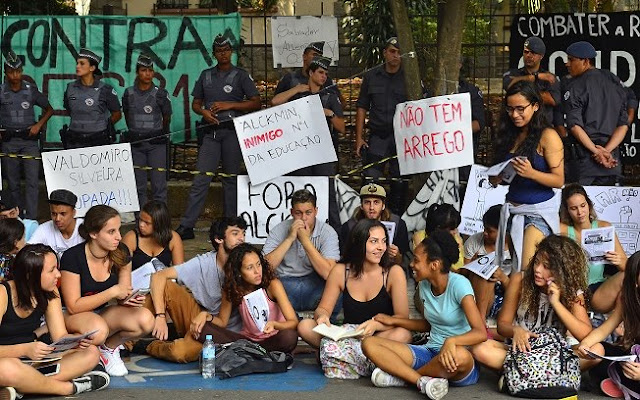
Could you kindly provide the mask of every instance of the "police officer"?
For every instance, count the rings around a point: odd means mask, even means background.
[[[357,103],[356,124],[356,141],[355,145],[356,155],[360,157],[365,147],[364,164],[376,163],[387,157],[396,155],[396,149],[394,137],[393,118],[397,104],[407,101],[407,97],[404,79],[404,71],[402,67],[399,41],[395,36],[386,41],[383,53],[385,63],[383,67],[370,70],[364,74]],[[390,184],[391,192],[388,197],[389,201],[389,207],[394,214],[402,215],[405,208],[405,201],[408,190],[408,182],[400,180],[393,180]],[[377,164],[364,171],[365,175],[376,180],[383,175],[384,164]],[[398,160],[394,158],[388,162],[389,166],[389,176],[400,178]],[[367,110],[370,117],[368,123],[369,133],[368,144],[364,139],[363,134]]]
[[[467,81],[464,77],[466,75],[463,71],[464,58],[461,56],[459,61],[460,75],[458,87],[458,93],[470,93],[472,123],[473,143],[474,156],[478,162],[477,158],[479,147],[479,137],[480,133],[485,126],[485,107],[482,92],[479,87]],[[459,172],[460,182],[467,182],[470,174],[471,166],[459,167]]]
[[[272,105],[279,105],[311,95],[319,94],[334,146],[337,150],[338,140],[338,133],[345,134],[345,124],[341,102],[337,94],[333,91],[323,87],[328,80],[328,75],[331,59],[316,55],[311,62],[307,73],[309,77],[307,83],[297,85],[284,92],[275,95],[272,101]],[[291,175],[304,176],[334,176],[337,170],[335,161],[302,168],[291,173]],[[334,184],[329,184],[329,224],[337,230],[340,226],[339,212],[336,201]]]
[[[510,70],[503,75],[503,88],[505,91],[515,83],[522,80],[535,83],[542,96],[545,114],[549,123],[553,123],[554,119],[554,108],[560,105],[561,99],[560,84],[556,76],[550,72],[540,67],[541,61],[544,56],[546,51],[546,47],[544,43],[540,38],[534,36],[529,38],[524,42],[523,57],[524,66],[522,68]]]
[[[134,165],[158,168],[166,168],[167,162],[168,133],[172,109],[168,91],[153,84],[154,66],[151,58],[143,54],[138,57],[136,65],[136,79],[133,86],[126,88],[122,101],[123,108],[128,128],[126,140],[131,142],[131,146]],[[167,186],[166,173],[155,169],[151,172],[151,183],[152,199],[167,203]],[[140,169],[136,169],[135,174],[139,201],[141,205],[147,203],[147,171]]]
[[[115,132],[113,125],[121,118],[120,103],[116,92],[114,88],[98,79],[102,74],[98,66],[102,58],[91,51],[86,49],[81,49],[76,60],[76,74],[78,79],[68,84],[64,96],[64,108],[68,111],[71,118],[69,126],[61,131],[61,137],[63,145],[66,149],[109,144],[113,143],[115,139]]]
[[[566,65],[572,80],[563,96],[566,113],[566,127],[574,139],[569,148],[564,151],[570,159],[571,171],[581,185],[615,185],[621,176],[621,169],[619,147],[627,132],[627,91],[618,77],[609,71],[594,68],[596,50],[589,42],[581,41],[571,44],[566,51],[568,58]]]
[[[40,92],[35,85],[22,80],[23,62],[12,50],[5,57],[5,81],[0,88],[0,121],[2,140],[2,151],[6,153],[21,154],[35,157],[39,156],[39,145],[38,140],[42,129],[53,114],[53,110],[46,96]],[[34,220],[37,218],[40,161],[33,159],[24,159],[3,157],[2,162],[10,193],[16,203],[23,204],[23,217]],[[24,201],[20,201],[20,163],[23,166],[26,186]],[[45,110],[43,114],[36,123],[34,104]]]
[[[194,98],[192,105],[192,110],[203,117],[199,135],[200,148],[198,153],[197,170],[214,172],[222,158],[223,172],[231,174],[239,174],[242,156],[232,119],[237,116],[259,109],[261,105],[258,91],[250,75],[244,70],[235,66],[231,62],[232,49],[230,38],[218,34],[213,43],[214,56],[218,65],[203,71],[195,84],[192,94]],[[202,210],[212,176],[196,175],[193,181],[186,210],[177,230],[183,240],[194,238],[193,227]],[[237,177],[222,177],[224,201],[224,216],[237,216]]]

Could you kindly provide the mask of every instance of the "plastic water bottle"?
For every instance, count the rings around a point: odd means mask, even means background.
[[[216,352],[215,345],[212,338],[212,335],[206,335],[202,350],[201,357],[201,374],[204,379],[208,379],[215,376],[215,372]]]

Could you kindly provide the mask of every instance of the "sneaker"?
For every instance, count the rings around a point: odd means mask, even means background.
[[[0,387],[0,400],[14,400],[17,398],[17,394],[16,390],[12,387]]]
[[[74,387],[74,394],[78,394],[91,391],[98,391],[103,389],[108,386],[110,382],[110,378],[108,374],[104,372],[98,371],[91,371],[80,377],[73,379],[72,383]]]
[[[188,240],[196,238],[194,233],[193,228],[188,228],[181,225],[176,229],[176,233],[178,233],[182,240]]]
[[[106,372],[111,376],[124,376],[128,374],[128,371],[120,357],[120,353],[119,348],[114,349],[110,349],[102,344],[99,348],[100,352],[100,362],[104,367]]]
[[[379,387],[401,387],[407,385],[403,380],[388,373],[384,371],[379,368],[375,368],[371,376],[371,380],[374,386]]]
[[[441,378],[436,378],[425,376],[423,376],[418,380],[417,385],[421,393],[426,394],[430,399],[435,400],[439,400],[443,398],[448,392],[448,380]]]
[[[600,388],[603,393],[608,396],[614,398],[623,398],[624,394],[620,388],[611,378],[608,378],[603,380],[600,384]]]
[[[498,391],[502,393],[507,393],[507,389],[505,383],[505,379],[504,375],[500,375],[498,382]]]

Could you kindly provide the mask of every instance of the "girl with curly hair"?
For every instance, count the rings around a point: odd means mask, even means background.
[[[238,334],[224,329],[211,332],[216,343],[226,343],[244,338],[258,343],[269,351],[276,350],[291,353],[297,344],[297,333],[298,317],[289,300],[281,281],[275,277],[275,270],[270,268],[262,253],[251,244],[243,243],[234,248],[230,253],[227,261],[224,266],[225,280],[223,287],[223,295],[219,314],[211,321],[214,326],[221,328],[226,328],[233,308],[237,306],[244,326]],[[257,318],[264,318],[266,323],[261,331],[252,317],[254,310],[250,308],[245,296],[258,290],[263,291],[269,310],[268,314],[258,315]],[[209,333],[206,327],[202,334]]]
[[[627,257],[616,234],[615,237],[615,251],[611,251],[605,254],[605,259],[601,261],[593,261],[588,263],[588,284],[591,295],[590,306],[596,311],[604,313],[610,312],[614,308],[616,298],[621,289]],[[582,185],[576,183],[572,183],[565,186],[562,191],[560,210],[560,233],[581,244],[582,230],[611,226],[607,221],[598,220],[593,204]],[[605,270],[607,265],[613,265],[617,271],[614,275],[606,279]]]
[[[584,339],[592,329],[587,312],[585,293],[587,289],[586,270],[586,258],[580,246],[567,237],[551,235],[540,242],[537,249],[526,270],[512,275],[510,284],[507,289],[501,311],[498,317],[498,334],[510,340],[514,351],[527,352],[531,350],[529,339],[539,336],[532,331],[538,328],[551,327],[557,329],[562,335],[569,335],[578,340]],[[507,353],[507,345],[493,340],[488,340],[471,349],[475,359],[487,366],[496,370],[501,370]]]
[[[501,122],[495,158],[496,163],[510,160],[515,174],[508,191],[501,215],[496,253],[499,264],[503,265],[503,246],[508,236],[512,244],[512,269],[515,273],[528,266],[538,243],[548,235],[560,232],[557,213],[558,205],[553,189],[562,187],[564,183],[564,154],[562,141],[556,131],[552,129],[541,108],[543,104],[540,93],[533,83],[521,81],[516,83],[507,89]],[[494,186],[503,181],[501,175],[489,179]]]
[[[600,355],[615,356],[628,355],[633,346],[640,345],[640,292],[640,252],[636,252],[628,260],[624,274],[622,289],[616,297],[615,309],[607,320],[582,340],[578,349],[578,355],[586,359],[592,359],[584,350],[589,350]],[[610,362],[595,360],[599,363],[590,373],[590,377],[593,383],[600,386],[601,390],[610,397],[625,397],[620,386],[624,386],[637,394],[640,393],[640,359],[633,362],[615,362],[614,367],[620,379],[617,383],[609,378],[608,369]],[[615,344],[604,342],[605,338],[613,332],[622,321],[624,328],[624,333],[620,341]],[[635,350],[634,354],[639,354],[640,350]]]

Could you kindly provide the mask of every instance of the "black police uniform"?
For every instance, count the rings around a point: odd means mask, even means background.
[[[127,141],[131,142],[132,155],[134,165],[154,167],[150,173],[152,199],[167,203],[167,187],[166,172],[162,172],[155,169],[156,168],[167,168],[167,154],[168,138],[164,135],[163,126],[164,116],[172,115],[172,108],[168,92],[164,89],[153,85],[147,90],[143,91],[139,89],[137,83],[125,90],[122,101],[128,128],[126,136]],[[141,205],[147,203],[147,171],[136,168],[135,173],[138,197]]]
[[[36,122],[34,104],[44,109],[48,108],[50,104],[47,98],[34,84],[22,81],[20,89],[16,92],[12,90],[10,84],[6,82],[0,86],[0,124],[2,128],[2,151],[6,153],[19,154],[37,157],[39,153],[39,135],[29,136],[29,130]],[[38,206],[40,160],[30,159],[23,160],[16,158],[2,157],[3,171],[13,200],[23,205],[22,210],[27,219],[36,219]],[[20,165],[21,161],[24,167],[26,191],[23,203],[18,200],[23,198],[20,194]]]
[[[239,174],[242,161],[242,155],[232,119],[243,114],[235,110],[229,110],[217,113],[216,118],[220,121],[219,125],[206,126],[202,131],[203,135],[198,153],[197,170],[215,172],[221,159],[224,172],[231,174]],[[194,98],[203,100],[204,108],[210,109],[213,103],[220,101],[240,102],[259,95],[258,91],[251,76],[243,69],[233,66],[227,71],[219,71],[217,66],[203,71],[195,84],[192,94]],[[205,175],[196,175],[193,181],[186,210],[179,226],[192,229],[204,206],[207,193],[212,177]],[[224,201],[224,216],[237,216],[237,177],[232,177],[222,178]]]
[[[368,71],[364,74],[356,106],[368,111],[369,120],[367,126],[369,130],[368,143],[364,162],[367,164],[377,162],[387,157],[397,155],[394,136],[393,121],[396,105],[407,101],[407,95],[404,80],[404,70],[402,65],[397,73],[389,74],[383,66]],[[408,183],[401,181],[392,181],[390,187],[390,193],[388,197],[390,210],[401,216],[404,211],[406,196],[408,189]],[[377,164],[363,171],[365,175],[375,181],[383,175],[384,164]],[[389,161],[389,173],[391,177],[399,178],[400,174],[398,160],[395,158]]]
[[[274,94],[278,94],[286,91],[300,84],[308,84],[309,76],[304,76],[301,69],[296,70],[288,73],[282,77],[278,83]],[[332,92],[339,96],[340,94],[338,89],[331,78],[327,77],[327,79],[322,87],[322,88]]]
[[[111,112],[120,111],[120,104],[115,88],[95,78],[93,85],[89,86],[83,85],[80,78],[68,84],[64,96],[64,107],[69,113],[71,119],[68,130],[61,132],[63,145],[67,149],[110,144],[114,142],[113,129],[110,120]]]
[[[554,109],[560,105],[561,101],[560,83],[556,76],[556,80],[553,84],[545,80],[535,78],[534,84],[540,92],[549,92],[555,102],[556,106],[544,105],[543,110],[544,108],[545,115],[549,124],[552,124],[554,120]],[[506,91],[513,77],[518,77],[531,75],[524,66],[523,68],[510,70],[503,75],[503,89]],[[548,73],[549,71],[540,68],[537,73]]]
[[[571,79],[568,89],[563,95],[564,107],[566,111],[566,125],[569,132],[573,126],[581,126],[595,145],[600,145],[604,147],[617,127],[627,125],[627,92],[619,78],[609,71],[593,68],[580,75]],[[574,139],[569,154],[572,159],[571,163],[573,170],[569,175],[577,177],[578,182],[583,185],[608,185],[615,184],[617,179],[621,177],[621,162],[615,168],[606,168],[595,161],[590,152]],[[620,160],[620,153],[618,147],[610,153],[615,159]]]

